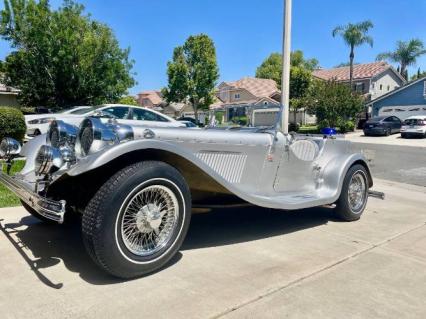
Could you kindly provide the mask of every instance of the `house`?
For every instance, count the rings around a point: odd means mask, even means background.
[[[185,103],[167,103],[164,99],[161,91],[155,90],[148,91],[144,91],[137,94],[137,101],[140,106],[154,109],[174,118],[189,117],[195,118],[194,111],[192,105]],[[206,116],[202,110],[198,112],[199,122],[204,124]]]
[[[280,93],[274,80],[245,77],[237,81],[229,82],[222,82],[217,88],[216,96],[219,100],[209,107],[212,110],[223,110],[225,113],[225,122],[229,121],[235,117],[248,116],[252,109],[265,108],[276,108],[280,106]]]
[[[390,65],[383,61],[370,63],[359,64],[354,65],[353,72],[353,85],[352,90],[365,95],[367,100],[374,100],[381,96],[402,86],[406,83],[405,79]],[[349,66],[348,66],[329,69],[319,69],[313,71],[313,76],[319,79],[326,80],[334,80],[341,83],[345,83],[349,84],[349,78],[350,70]]]
[[[19,104],[17,98],[20,91],[18,89],[4,85],[5,84],[0,83],[0,106],[19,106]]]
[[[396,116],[402,120],[414,115],[426,115],[426,77],[410,82],[406,85],[373,100],[367,104],[371,108],[373,116],[392,115]]]
[[[153,90],[149,91],[144,91],[137,94],[137,101],[139,105],[145,107],[155,109],[161,109],[165,103],[162,96],[161,92],[156,90]]]

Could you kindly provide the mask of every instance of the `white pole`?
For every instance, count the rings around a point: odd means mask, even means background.
[[[290,71],[290,63],[291,41],[291,22],[292,0],[284,0],[285,2],[284,8],[283,35],[282,62],[283,71],[282,69],[281,102],[282,111],[281,114],[281,127],[282,131],[286,136],[288,133],[289,105],[289,93]]]

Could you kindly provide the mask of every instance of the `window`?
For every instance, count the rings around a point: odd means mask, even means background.
[[[383,88],[383,85],[381,83],[380,85],[380,90],[384,89]]]
[[[119,119],[128,119],[128,117],[130,109],[127,107],[108,107],[100,110],[103,112],[108,113]]]
[[[392,109],[386,109],[382,111],[384,113],[391,112],[394,110]]]
[[[423,84],[424,85],[423,90],[423,94],[426,99],[426,81],[424,81]]]
[[[240,99],[240,94],[238,93],[237,92],[234,96],[235,99]]]
[[[143,106],[147,106],[150,105],[150,100],[147,98],[143,98],[142,100],[142,104]]]
[[[387,86],[387,91],[390,91],[390,85]]]
[[[396,108],[395,111],[398,112],[404,112],[405,110],[398,108]]]
[[[411,109],[408,111],[420,111],[420,108],[413,108],[415,109]]]
[[[376,88],[375,87],[375,83],[372,83],[372,89]]]
[[[168,119],[157,114],[153,112],[146,110],[142,109],[134,108],[132,114],[132,120],[153,121],[167,122],[169,121]]]
[[[89,108],[83,108],[75,110],[70,112],[70,114],[80,115],[88,113],[92,111],[94,109],[91,107],[87,107]]]

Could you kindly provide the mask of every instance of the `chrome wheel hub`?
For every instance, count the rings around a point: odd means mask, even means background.
[[[153,185],[145,188],[136,193],[130,200],[122,213],[121,222],[121,236],[125,245],[130,252],[139,256],[147,256],[155,253],[162,249],[172,239],[174,230],[177,226],[179,214],[179,208],[178,201],[173,191],[168,187],[161,185]]]
[[[367,191],[366,183],[364,175],[360,172],[356,172],[352,177],[350,183],[349,182],[348,195],[349,205],[352,211],[356,213],[363,207],[367,194],[366,189]]]
[[[154,230],[157,234],[162,221],[162,218],[166,212],[165,210],[161,211],[161,207],[158,205],[150,203],[142,207],[142,208],[136,215],[136,225],[139,231],[143,233],[148,233]]]

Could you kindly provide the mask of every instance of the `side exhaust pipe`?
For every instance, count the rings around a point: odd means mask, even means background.
[[[371,190],[369,190],[368,195],[371,197],[378,198],[384,200],[385,198],[385,194],[382,192],[375,191]]]

